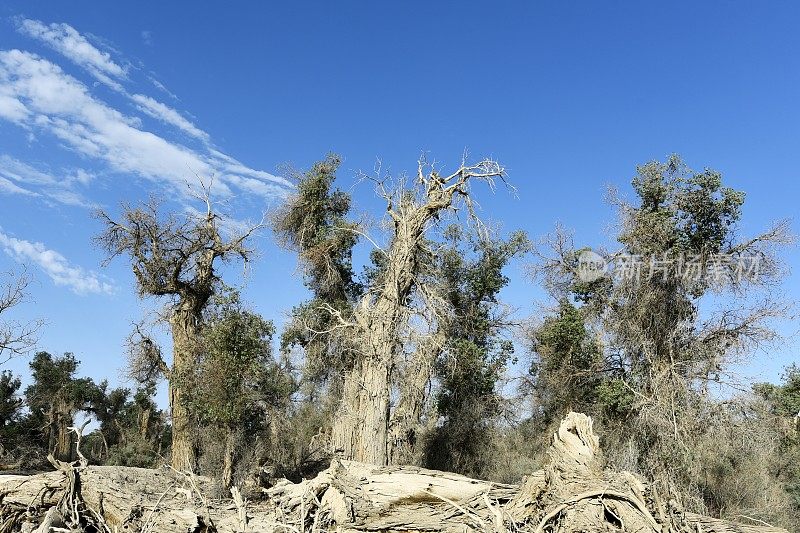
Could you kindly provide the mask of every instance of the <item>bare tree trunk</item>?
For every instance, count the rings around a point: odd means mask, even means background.
[[[412,464],[420,431],[420,422],[425,404],[426,397],[425,392],[431,377],[432,368],[437,356],[440,352],[443,339],[436,333],[429,341],[420,346],[413,356],[411,361],[400,384],[399,400],[392,414],[389,431],[389,464],[397,465],[402,464]]]
[[[49,438],[49,443],[48,448],[57,459],[68,462],[72,460],[72,435],[67,428],[72,424],[72,419],[70,411],[66,406],[64,400],[56,400],[50,411]]]
[[[233,483],[233,477],[234,459],[236,439],[235,429],[231,427],[226,428],[225,440],[224,459],[222,480],[223,486],[227,489],[231,487]]]
[[[173,362],[169,378],[169,396],[172,419],[172,442],[171,463],[174,468],[180,471],[194,470],[196,465],[196,438],[191,419],[191,414],[182,395],[185,382],[190,376],[194,362],[199,332],[199,320],[191,310],[185,309],[191,306],[182,306],[173,312],[170,320],[173,337]]]
[[[332,439],[335,451],[346,458],[377,465],[386,465],[388,460],[387,440],[389,401],[389,386],[390,368],[385,361],[370,358],[359,362],[345,380],[342,400],[334,422]]]
[[[493,178],[503,176],[504,171],[496,162],[485,160],[474,167],[463,166],[452,175],[445,177],[433,170],[426,176],[424,162],[420,161],[416,183],[417,191],[403,189],[394,194],[384,194],[389,204],[387,211],[394,224],[394,230],[378,285],[370,290],[356,307],[354,315],[358,349],[362,354],[354,368],[345,378],[342,402],[333,425],[332,443],[345,459],[352,459],[378,465],[389,464],[389,404],[395,358],[402,345],[401,337],[402,329],[408,327],[410,319],[409,299],[420,275],[420,259],[426,253],[425,232],[439,217],[442,212],[455,208],[458,201],[470,205],[467,183],[472,178],[483,179],[492,183]],[[402,420],[410,420],[418,404],[417,391],[422,390],[429,377],[417,374],[413,379],[424,382],[422,386],[415,384],[410,391],[412,398],[406,401],[408,408],[402,416]],[[420,362],[416,366],[419,372],[429,372],[430,367]],[[408,428],[404,422],[397,427]]]
[[[148,435],[149,424],[151,415],[151,409],[147,408],[149,409],[144,409],[140,415],[139,422],[139,429],[140,437],[146,442]]]
[[[405,303],[412,289],[416,267],[416,248],[424,226],[418,223],[417,227],[410,229],[407,221],[401,221],[392,244],[386,270],[378,296],[370,306],[372,295],[367,295],[356,310],[355,314],[363,355],[354,368],[345,378],[342,401],[333,425],[333,446],[344,458],[379,465],[388,465],[388,432],[391,377],[395,354],[399,345],[399,331]]]
[[[72,437],[67,427],[68,423],[64,420],[60,420],[57,424],[57,434],[56,453],[53,455],[61,460],[69,462],[73,459],[72,455]]]
[[[102,431],[98,431],[101,437],[103,446],[103,457],[106,461],[108,459],[110,455],[108,442],[106,437]]]

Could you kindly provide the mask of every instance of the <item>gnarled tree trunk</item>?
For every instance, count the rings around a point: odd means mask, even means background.
[[[342,401],[334,421],[332,436],[333,446],[344,458],[384,466],[388,461],[388,443],[389,405],[392,369],[400,342],[399,335],[407,300],[413,287],[421,236],[429,217],[418,215],[397,219],[395,225],[395,235],[389,250],[386,267],[376,294],[369,292],[355,310],[355,324],[358,348],[363,354],[345,378]]]
[[[226,427],[225,438],[223,466],[222,480],[223,486],[227,489],[233,486],[233,475],[235,456],[236,435],[234,427]]]
[[[415,456],[417,442],[421,428],[420,422],[425,404],[426,398],[426,389],[431,379],[433,365],[441,349],[443,341],[438,334],[432,334],[427,343],[423,343],[413,355],[411,360],[399,385],[400,392],[398,402],[391,416],[389,431],[389,464],[413,464]]]
[[[360,356],[352,371],[345,376],[344,393],[332,432],[332,445],[346,459],[352,459],[379,465],[386,465],[392,457],[401,458],[405,453],[389,453],[389,405],[394,365],[401,346],[401,330],[410,326],[409,299],[420,276],[420,261],[426,252],[425,232],[444,212],[455,208],[458,201],[469,202],[468,182],[473,178],[488,180],[503,176],[503,169],[494,161],[486,160],[474,166],[463,166],[451,176],[441,176],[435,170],[425,175],[421,161],[416,179],[417,191],[402,190],[395,196],[387,194],[388,212],[393,222],[394,230],[377,284],[361,300],[354,310],[355,348]],[[401,448],[406,448],[409,413],[419,402],[413,399],[407,402],[396,433],[401,442]],[[412,362],[411,366],[418,372],[429,372],[429,365]],[[420,387],[416,386],[408,390],[400,389],[401,394],[416,394]],[[428,375],[414,375],[413,380],[427,382]],[[396,210],[392,202],[396,200],[398,204]]]
[[[390,363],[372,357],[356,363],[356,367],[347,375],[344,384],[341,402],[333,425],[332,442],[335,453],[345,458],[380,465],[387,464],[387,426],[390,394],[389,387]]]
[[[170,320],[173,339],[173,361],[169,376],[169,398],[172,422],[172,440],[171,463],[174,468],[180,471],[194,471],[196,466],[197,440],[189,409],[183,396],[183,390],[192,373],[198,344],[199,330],[199,319],[193,311],[191,305],[183,305],[173,311]]]
[[[71,461],[73,458],[73,443],[72,434],[67,428],[73,424],[72,412],[66,401],[62,398],[57,397],[53,402],[49,410],[48,447],[48,451],[53,453],[54,457],[63,461]]]

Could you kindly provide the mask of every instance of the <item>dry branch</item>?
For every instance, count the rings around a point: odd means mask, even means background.
[[[234,490],[234,499],[214,500],[205,496],[213,489],[211,480],[196,476],[188,477],[168,469],[154,470],[120,467],[84,467],[76,464],[70,469],[32,476],[0,476],[0,533],[40,530],[43,523],[56,524],[61,513],[59,504],[72,487],[78,489],[76,496],[86,507],[77,509],[82,517],[92,516],[101,526],[93,531],[164,532],[278,532],[393,532],[438,531],[534,532],[625,531],[645,533],[787,533],[780,528],[740,524],[684,512],[671,503],[665,505],[641,480],[626,472],[604,470],[598,441],[592,430],[591,419],[581,414],[569,413],[554,436],[548,464],[543,470],[532,473],[520,486],[491,483],[454,474],[407,466],[380,467],[351,461],[337,461],[315,478],[296,484],[284,480],[265,492],[266,500],[248,503]]]

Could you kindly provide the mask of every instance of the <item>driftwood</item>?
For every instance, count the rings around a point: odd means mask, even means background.
[[[79,462],[59,466],[59,471],[31,476],[0,476],[0,533],[21,531],[194,532],[361,532],[370,531],[393,532],[438,531],[534,532],[625,531],[647,533],[765,533],[786,531],[768,526],[743,525],[683,512],[670,502],[661,502],[642,480],[629,473],[604,470],[600,449],[589,417],[570,412],[554,437],[547,466],[527,477],[521,485],[504,485],[416,467],[379,467],[340,459],[314,478],[296,484],[284,481],[265,491],[264,498],[257,503],[247,502],[237,490],[232,490],[232,498],[212,499],[215,484],[207,478],[179,473],[169,468],[155,470],[119,467],[91,467]]]

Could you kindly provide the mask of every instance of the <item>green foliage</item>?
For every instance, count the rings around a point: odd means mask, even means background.
[[[29,406],[32,411],[44,411],[56,397],[62,396],[73,403],[84,402],[80,393],[90,383],[86,380],[76,383],[75,374],[80,363],[72,353],[66,353],[61,357],[54,357],[46,352],[38,352],[29,364],[32,374],[33,383],[26,388],[25,395]]]
[[[74,415],[80,411],[90,412],[92,404],[103,394],[90,378],[79,378],[75,376],[80,363],[72,353],[66,353],[60,357],[55,357],[46,352],[38,352],[30,363],[33,383],[25,389],[25,396],[29,411],[27,423],[37,428],[45,438],[44,442],[48,451],[56,449],[63,457],[69,457],[71,437],[66,437],[68,432],[67,428],[74,424]]]
[[[340,190],[332,188],[340,162],[338,155],[331,154],[323,161],[318,162],[305,174],[297,176],[297,191],[275,218],[273,226],[276,233],[288,246],[300,253],[306,272],[306,282],[318,298],[328,301],[348,300],[358,288],[354,280],[351,258],[351,251],[357,240],[356,225],[346,219],[351,206],[350,195]]]
[[[761,383],[754,385],[754,392],[763,398],[768,401],[773,411],[777,416],[788,417],[792,417],[800,415],[800,366],[793,364],[785,369],[783,376],[783,385],[777,385],[766,383]]]
[[[203,352],[196,373],[193,390],[188,392],[189,402],[201,423],[224,428],[237,426],[253,432],[264,417],[258,416],[268,407],[284,405],[294,390],[294,384],[284,368],[272,358],[271,339],[275,332],[273,324],[259,315],[245,308],[237,291],[228,289],[213,297],[205,318],[202,336]]]
[[[20,413],[21,401],[7,402],[19,387],[19,381],[11,379],[7,384],[5,372],[0,380],[0,393],[12,395],[0,402],[4,406],[16,406],[10,419],[13,423],[0,428],[0,432],[13,432],[14,439],[8,440],[16,449],[18,455],[27,457],[34,449],[36,457],[31,466],[41,466],[47,454],[53,451],[63,459],[71,459],[74,453],[73,435],[66,429],[73,424],[76,414],[80,412],[96,418],[100,426],[82,440],[82,450],[92,463],[119,464],[130,466],[152,466],[169,440],[164,413],[156,407],[154,398],[155,384],[148,384],[137,390],[132,397],[130,390],[123,388],[109,389],[106,380],[97,385],[91,379],[76,376],[80,364],[73,354],[67,353],[57,358],[46,352],[38,352],[31,361],[32,383],[25,390],[25,401],[29,409],[22,417]]]
[[[102,462],[106,465],[119,466],[126,466],[144,468],[151,468],[159,466],[164,463],[160,451],[169,443],[162,440],[157,442],[157,447],[151,440],[143,438],[136,433],[130,437],[110,447],[108,457]],[[165,438],[170,437],[170,433],[166,433]]]
[[[9,371],[3,371],[0,375],[0,455],[2,455],[4,449],[8,450],[16,445],[20,430],[19,421],[21,417],[23,405],[23,400],[19,397],[18,392],[21,386],[21,381],[17,378]]]
[[[101,426],[87,438],[86,445],[97,462],[114,465],[145,467],[155,464],[163,450],[168,446],[169,438],[167,431],[165,413],[157,408],[154,397],[155,391],[155,383],[144,384],[131,395],[131,390],[124,388],[116,388],[109,391],[107,383],[103,382],[98,386],[102,394],[92,405],[92,410]],[[97,437],[93,442],[91,437]]]
[[[641,262],[640,273],[622,271],[590,281],[579,279],[577,265],[582,249],[575,249],[563,233],[552,243],[557,259],[543,265],[546,287],[560,302],[558,311],[532,333],[532,388],[537,394],[535,405],[555,419],[563,409],[578,409],[595,415],[610,459],[653,479],[655,490],[695,510],[720,512],[748,502],[756,504],[753,491],[739,489],[728,491],[709,488],[731,478],[735,469],[746,470],[763,477],[769,474],[773,457],[737,442],[735,433],[718,431],[717,446],[730,452],[726,460],[699,453],[697,443],[701,436],[713,450],[714,436],[707,432],[718,403],[708,394],[709,383],[719,378],[734,350],[740,355],[755,344],[772,338],[768,320],[778,307],[768,295],[745,312],[740,308],[720,308],[717,314],[700,320],[701,304],[712,294],[727,292],[745,299],[779,277],[773,245],[786,242],[780,225],[754,238],[739,241],[737,229],[746,195],[723,185],[721,174],[710,169],[694,173],[676,155],[663,162],[653,161],[639,167],[631,183],[636,196],[632,203],[617,199],[621,219],[617,239],[623,247],[611,257]],[[707,262],[717,253],[737,257],[759,256],[761,269],[754,280],[737,278],[731,265],[714,277],[704,275]],[[775,412],[798,408],[790,389],[764,385],[757,391],[773,401]],[[688,261],[696,261],[700,271],[693,273],[680,269]],[[728,412],[724,415],[749,432],[755,430]],[[775,436],[774,428],[764,427],[765,436]],[[652,260],[660,264],[651,272],[648,266]],[[748,496],[736,503],[737,493]],[[707,479],[698,473],[707,468]]]
[[[786,368],[783,374],[783,383],[779,385],[764,383],[754,385],[754,392],[768,403],[770,412],[780,420],[784,421],[785,428],[779,445],[779,452],[782,458],[781,465],[778,471],[787,491],[792,497],[795,509],[800,513],[800,367],[795,363]]]
[[[312,291],[313,299],[292,309],[292,319],[281,336],[281,350],[286,353],[293,347],[303,348],[306,358],[305,377],[312,381],[322,381],[339,371],[349,368],[351,361],[350,353],[331,336],[314,333],[328,331],[336,322],[335,312],[348,317],[353,303],[364,287],[354,277],[352,261],[352,250],[358,239],[358,225],[347,219],[351,206],[350,195],[333,187],[340,161],[337,155],[331,154],[326,159],[315,164],[309,171],[293,176],[297,182],[296,193],[277,213],[273,220],[273,228],[278,238],[289,248],[297,252],[304,270],[306,286]]]
[[[651,162],[639,167],[632,184],[638,198],[638,205],[621,204],[622,226],[618,239],[624,246],[623,252],[647,262],[651,260],[664,261],[667,267],[652,275],[616,279],[604,278],[602,290],[587,290],[579,280],[575,284],[576,293],[609,334],[612,351],[618,354],[613,366],[641,389],[653,393],[656,380],[664,378],[663,373],[676,371],[687,382],[716,371],[718,362],[733,343],[727,330],[706,337],[718,342],[701,342],[698,322],[699,299],[709,291],[711,281],[705,276],[685,276],[677,269],[678,261],[696,257],[705,260],[711,255],[744,249],[735,247],[736,225],[740,218],[744,194],[722,185],[721,174],[711,170],[695,173],[688,169],[678,156],[672,156],[666,163]]]
[[[511,259],[529,250],[531,245],[523,232],[513,233],[507,241],[486,239],[479,240],[466,238],[458,227],[450,226],[445,233],[447,244],[437,255],[436,276],[445,298],[453,310],[453,318],[446,328],[446,345],[436,363],[436,375],[439,381],[436,403],[442,422],[426,444],[426,461],[429,466],[476,476],[486,473],[491,464],[492,424],[502,408],[497,383],[514,351],[512,342],[500,336],[504,327],[499,310],[498,294],[509,281],[503,271]]]
[[[18,396],[18,392],[21,386],[21,381],[17,378],[9,371],[3,371],[0,375],[0,429],[6,428],[18,420],[22,409],[22,399]]]
[[[630,253],[646,255],[672,253],[712,254],[721,252],[731,241],[734,226],[740,218],[745,194],[722,185],[721,173],[708,169],[700,173],[693,173],[677,155],[672,155],[666,163],[654,161],[639,167],[632,184],[640,202],[631,214],[632,218],[629,225],[618,238]]]
[[[624,382],[620,379],[611,378],[600,381],[596,389],[596,399],[602,413],[606,417],[611,420],[623,421],[633,414],[633,410],[635,397],[633,392],[626,386]]]
[[[557,314],[546,318],[530,335],[530,350],[534,357],[529,370],[533,390],[537,397],[537,404],[545,421],[550,422],[560,418],[570,410],[592,413],[597,400],[605,407],[608,397],[600,397],[598,388],[603,384],[600,373],[603,366],[601,350],[594,334],[586,325],[584,313],[567,299],[561,299]]]
[[[513,353],[513,344],[499,336],[503,327],[498,313],[498,293],[509,281],[502,271],[511,259],[529,250],[529,242],[522,232],[512,234],[507,241],[486,239],[466,242],[468,249],[463,248],[464,237],[456,226],[448,228],[449,245],[439,253],[438,272],[445,296],[453,311],[454,318],[447,326],[447,345],[438,363],[438,376],[442,383],[438,398],[439,411],[444,417],[463,408],[470,398],[482,398],[489,400],[488,411],[497,410],[491,405],[495,385],[506,363]]]

